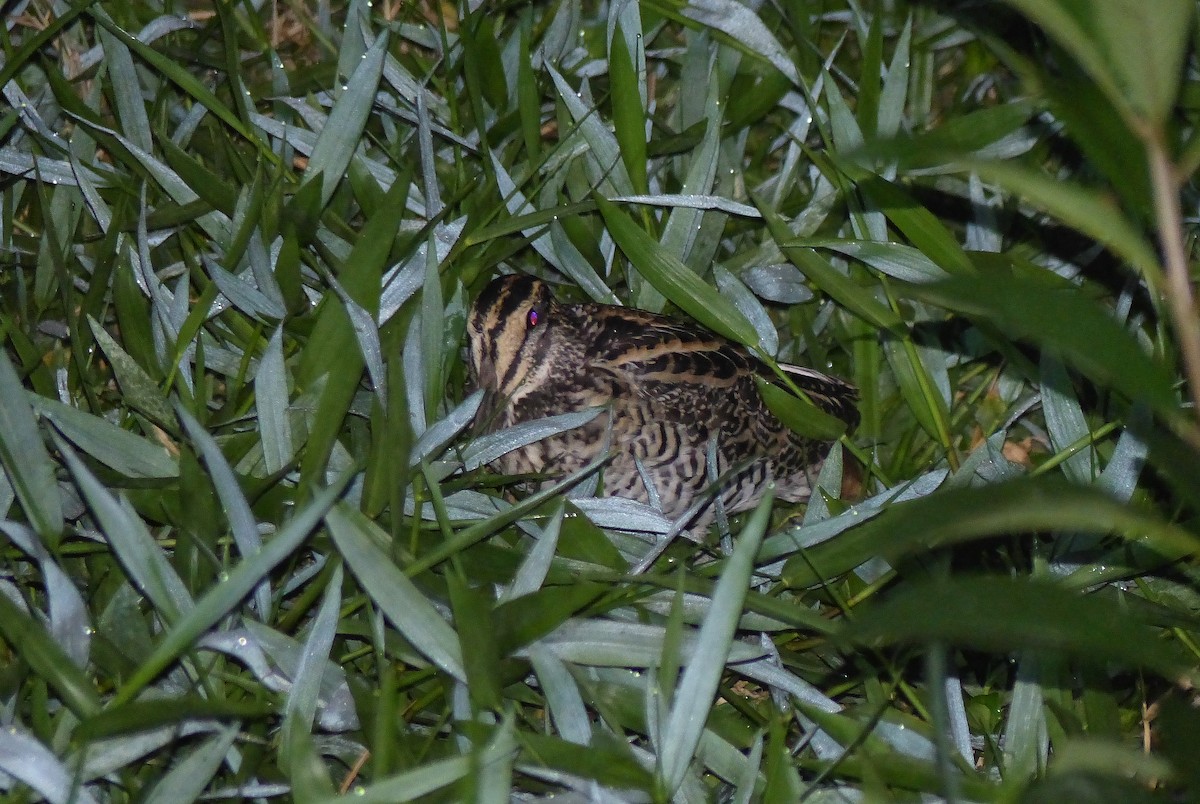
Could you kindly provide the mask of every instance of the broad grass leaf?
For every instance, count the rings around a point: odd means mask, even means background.
[[[547,64],[545,68],[553,80],[560,99],[569,112],[577,127],[580,136],[587,142],[590,157],[602,176],[600,191],[608,195],[631,195],[636,193],[621,156],[617,140],[600,119],[581,99],[579,95],[553,67]]]
[[[320,608],[310,627],[293,676],[292,685],[287,696],[281,742],[284,750],[283,761],[285,765],[290,764],[290,756],[286,750],[294,743],[290,733],[294,730],[310,733],[319,707],[323,681],[331,649],[336,636],[340,613],[343,572],[340,563],[334,567],[332,576],[325,588]]]
[[[641,763],[636,753],[622,740],[615,740],[605,732],[598,733],[590,746],[583,747],[556,737],[527,731],[520,734],[520,740],[530,758],[529,767],[548,774],[549,780],[577,778],[591,781],[607,788],[648,792],[654,789],[654,779]]]
[[[61,761],[55,753],[31,734],[13,725],[0,731],[0,770],[35,791],[53,804],[96,804],[97,800],[88,789],[79,786],[76,772]]]
[[[658,193],[639,202],[635,197],[620,199],[628,202],[670,205],[672,209],[662,230],[660,243],[663,248],[677,255],[688,265],[704,264],[695,252],[706,226],[716,223],[706,210],[716,210],[730,214],[759,216],[757,210],[715,193],[717,170],[722,154],[720,146],[726,107],[722,104],[719,79],[716,75],[721,65],[705,59],[703,66],[698,65],[696,71],[703,75],[693,77],[697,99],[703,94],[703,104],[693,112],[699,119],[692,125],[703,128],[703,136],[687,157],[687,171],[678,195]],[[685,88],[683,98],[691,94]]]
[[[1054,683],[1053,667],[1055,662],[1032,650],[1023,650],[1019,653],[1011,694],[1011,698],[1002,736],[1004,766],[1007,773],[1017,778],[1032,778],[1046,766],[1049,748],[1049,738],[1047,724],[1046,689],[1043,679],[1050,684]]]
[[[618,497],[580,497],[571,499],[570,507],[579,511],[598,528],[604,528],[649,533],[664,534],[670,531],[673,523],[661,514],[660,510],[651,505],[634,500]],[[597,555],[593,557],[597,562],[614,566],[613,562],[623,565],[615,556],[602,557]],[[602,537],[596,541],[598,545],[606,544]]]
[[[1155,290],[1159,289],[1161,271],[1156,253],[1133,222],[1126,217],[1107,194],[1081,185],[1060,180],[1039,170],[1014,163],[968,161],[962,165],[985,180],[998,184],[1013,195],[1044,210],[1057,219],[1101,243],[1142,272]]]
[[[476,418],[483,395],[483,391],[475,391],[459,405],[424,431],[414,445],[408,458],[408,465],[415,468],[423,461],[433,458],[451,441]],[[484,451],[483,456],[487,460],[472,460],[473,452],[464,449],[463,457],[465,468],[472,469],[490,461],[520,445],[514,445],[494,454],[493,451]],[[512,432],[507,429],[504,434]],[[539,436],[535,441],[545,436]]]
[[[802,79],[793,61],[769,28],[753,9],[733,0],[694,0],[679,10],[685,18],[713,28],[727,35],[732,46],[770,64],[797,86],[801,85]]]
[[[232,534],[234,542],[242,556],[247,558],[260,552],[263,543],[258,531],[258,523],[253,514],[248,500],[227,460],[215,440],[181,404],[177,409],[177,414],[194,446],[203,458]],[[254,604],[260,619],[268,619],[271,609],[271,597],[269,583],[264,581],[256,586],[254,593]]]
[[[91,177],[91,172],[86,170],[80,160],[72,153],[71,160],[72,173],[89,212],[101,231],[106,235],[112,223],[112,212]],[[0,130],[4,123],[0,122]]]
[[[1092,663],[1114,662],[1133,667],[1145,667],[1173,681],[1187,670],[1183,657],[1160,639],[1159,632],[1140,621],[1118,602],[1093,595],[1086,595],[1043,581],[997,576],[959,576],[909,584],[873,607],[860,611],[838,638],[845,644],[879,645],[937,642],[997,652],[1036,650],[1065,654]]]
[[[512,720],[508,718],[501,722],[487,742],[477,742],[474,747],[457,756],[431,762],[414,769],[373,781],[370,785],[354,788],[352,800],[379,804],[410,801],[455,783],[473,774],[477,775],[496,765],[511,762],[516,750]],[[330,796],[316,800],[321,804],[339,804],[347,800],[345,796]]]
[[[479,773],[479,767],[475,758],[468,754],[433,761],[419,767],[374,781],[369,785],[356,787],[353,792],[353,801],[369,804],[397,804],[418,799],[423,796],[456,783],[472,774]],[[339,795],[317,800],[314,804],[339,804],[346,800],[346,796]],[[496,755],[495,760],[501,759]]]
[[[228,753],[240,731],[239,723],[222,728],[217,735],[201,743],[191,746],[189,751],[184,754],[171,769],[160,777],[143,800],[147,804],[168,804],[181,801],[194,801],[204,793],[227,758]]]
[[[469,777],[465,791],[470,798],[478,804],[511,804],[512,791],[514,787],[514,771],[519,758],[516,741],[517,732],[514,726],[514,716],[509,713],[494,739],[494,744],[505,749],[496,751],[495,761],[479,764],[477,773]],[[521,773],[519,778],[523,778],[525,768],[521,766]]]
[[[463,39],[464,75],[468,89],[474,96],[472,102],[478,104],[486,103],[490,108],[499,110],[506,108],[509,94],[508,83],[509,75],[505,69],[497,41],[497,32],[494,18],[485,12],[471,15],[469,22],[460,29]]]
[[[176,428],[175,417],[165,396],[157,384],[142,366],[135,361],[107,332],[95,319],[89,316],[88,320],[93,336],[109,360],[123,393],[123,401],[169,431]]]
[[[0,457],[9,480],[29,521],[41,538],[51,547],[56,546],[63,529],[63,511],[55,474],[55,469],[21,381],[6,352],[0,351]]]
[[[896,184],[878,176],[872,176],[856,182],[856,188],[872,206],[880,210],[912,246],[916,253],[905,254],[905,249],[897,249],[889,243],[879,257],[888,258],[887,264],[910,267],[927,279],[940,278],[946,273],[957,274],[975,274],[973,263],[953,232],[927,208]],[[855,254],[847,254],[858,258],[891,275],[904,278]]]
[[[758,345],[757,332],[732,302],[725,298],[673,255],[665,253],[654,239],[636,224],[616,205],[598,196],[595,199],[611,235],[639,274],[668,299],[697,321],[711,330],[742,344],[753,347]]]
[[[109,706],[78,724],[72,737],[88,747],[87,777],[102,776],[123,765],[130,759],[169,741],[169,732],[193,734],[199,731],[212,731],[214,722],[225,720],[250,721],[272,719],[277,712],[274,706],[264,702],[234,702],[205,699],[193,694],[183,694],[170,698],[149,696],[141,701]],[[158,739],[164,732],[168,733],[168,739]],[[122,759],[117,756],[131,752]]]
[[[389,268],[382,278],[383,289],[380,298],[379,320],[381,325],[390,321],[400,309],[422,286],[425,274],[426,258],[425,251],[426,245],[423,241],[408,259]]]
[[[467,679],[458,635],[406,575],[388,558],[379,545],[388,541],[379,527],[345,504],[334,507],[328,517],[331,536],[343,558],[365,591],[403,637],[444,672],[463,682]]]
[[[948,450],[952,448],[948,401],[940,392],[941,383],[936,382],[936,378],[944,378],[946,374],[944,359],[934,364],[936,356],[928,350],[921,350],[909,336],[899,338],[886,334],[882,338],[882,345],[894,378],[909,409],[923,428],[943,449]]]
[[[475,245],[492,241],[517,232],[527,233],[534,232],[558,220],[562,221],[571,217],[594,211],[596,207],[593,201],[589,200],[550,208],[540,209],[523,207],[517,212],[510,211],[511,216],[491,225],[481,227],[465,235],[462,240],[465,245]],[[515,186],[510,175],[507,180],[498,177],[498,182],[502,187]],[[509,192],[504,192],[505,197],[509,198]],[[509,207],[513,206],[510,199]]]
[[[846,257],[858,260],[886,275],[911,283],[932,282],[947,278],[949,274],[919,250],[901,244],[870,241],[816,239],[803,241],[804,246],[834,251]]]
[[[880,94],[877,121],[874,131],[877,136],[884,137],[894,136],[905,119],[905,110],[909,86],[911,44],[913,20],[911,13],[907,18],[893,49],[891,62],[884,75]]]
[[[1061,363],[1048,355],[1043,355],[1041,361],[1041,392],[1048,431],[1054,448],[1061,453],[1071,448],[1075,452],[1061,464],[1064,475],[1074,482],[1084,484],[1092,482],[1096,477],[1096,468],[1090,441],[1092,435],[1067,373]]]
[[[48,220],[47,225],[41,234],[33,279],[33,300],[38,307],[43,309],[53,303],[55,294],[59,290],[60,278],[68,275],[67,258],[64,245],[82,217],[82,200],[77,189],[72,186],[48,188],[43,186],[39,189]]]
[[[281,300],[276,300],[250,282],[225,270],[214,259],[204,259],[206,270],[221,292],[235,307],[251,319],[272,322],[282,320],[286,314],[286,310]]]
[[[835,268],[826,258],[793,237],[791,232],[775,215],[766,215],[772,234],[780,248],[792,263],[818,288],[848,310],[878,328],[897,334],[904,332],[903,322],[897,314],[879,302],[868,288],[859,285]]]
[[[311,334],[298,361],[295,378],[302,393],[318,385],[321,389],[318,406],[309,427],[308,443],[301,462],[302,479],[305,485],[314,484],[325,470],[366,362],[353,320],[336,292],[331,289],[326,293]],[[377,317],[380,309],[382,273],[405,209],[400,201],[406,195],[407,189],[397,181],[389,190],[384,202],[362,228],[337,277],[345,296],[355,302],[371,317]],[[363,315],[358,315],[361,327]]]
[[[913,134],[900,133],[892,138],[871,141],[864,147],[863,156],[883,162],[896,162],[906,171],[926,171],[940,173],[952,171],[951,160],[959,158],[992,159],[1014,158],[1030,151],[1039,141],[1036,130],[1030,123],[1038,113],[1038,106],[1030,101],[1012,100],[1006,103],[973,111],[961,112],[947,119],[934,128]],[[874,179],[864,182],[860,178],[859,185],[874,184]],[[900,228],[899,220],[892,221]]]
[[[635,66],[636,53],[631,53],[623,27],[618,23],[609,45],[609,71],[614,130],[621,156],[635,193],[644,194],[649,192],[647,173],[646,123],[638,72]],[[624,4],[624,8],[636,10],[636,4]],[[636,41],[640,42],[640,32]]]
[[[345,293],[372,316],[379,316],[383,271],[405,213],[403,201],[408,189],[397,181],[390,189],[379,207],[359,230],[350,252],[337,268],[337,279]],[[361,372],[361,355],[355,360],[346,359],[356,348],[355,335],[347,314],[340,304],[333,304],[336,294],[331,290],[326,293],[325,300],[297,368],[297,380],[303,389],[323,374],[340,377],[349,371],[339,372],[339,367],[358,363],[359,367],[353,373]],[[413,293],[419,285],[425,267],[423,263],[415,269]]]
[[[857,25],[862,49],[861,69],[855,113],[859,127],[869,135],[878,130],[881,87],[881,77],[885,70],[883,62],[883,29],[884,21],[880,15],[873,15],[871,19]],[[864,33],[863,27],[868,28]]]
[[[303,179],[304,183],[313,180],[318,176],[322,176],[321,205],[327,204],[339,185],[362,137],[363,130],[368,118],[382,72],[388,37],[381,34],[364,55],[347,82],[345,89],[336,102],[316,140]]]
[[[539,640],[556,630],[568,620],[602,598],[607,590],[603,584],[577,580],[573,583],[564,585],[556,583],[496,606],[491,617],[494,624],[494,638],[502,655],[507,656],[520,649],[536,647]]]
[[[740,776],[729,775],[724,777],[736,779],[737,785],[732,804],[751,804],[754,799],[755,790],[764,776],[762,764],[764,745],[764,734],[760,731],[756,736],[748,756],[738,753],[738,758],[742,760],[742,772]]]
[[[159,138],[154,144],[161,150],[167,165],[178,176],[180,181],[196,193],[198,199],[211,208],[233,218],[238,211],[239,193],[223,181],[221,174],[213,171],[198,158],[169,139]],[[261,222],[261,216],[255,215],[246,220],[235,221],[235,231],[241,230],[243,238],[249,237],[256,229],[255,224]],[[241,251],[232,251],[225,255],[224,265],[237,265]],[[151,146],[144,146],[147,153],[153,153]],[[156,216],[163,213],[156,211]]]
[[[770,265],[752,266],[739,277],[756,295],[768,301],[790,305],[800,304],[814,299],[814,294],[805,282],[803,274],[791,263],[775,263]]]
[[[526,152],[531,163],[537,159],[541,151],[541,119],[540,102],[534,70],[531,49],[531,32],[527,29],[522,27],[518,47],[518,61],[516,79],[516,99],[522,137]]]
[[[29,665],[30,669],[54,691],[66,707],[78,718],[83,719],[99,711],[101,704],[92,681],[62,648],[51,633],[8,597],[8,593],[0,593],[0,633],[11,650]]]
[[[426,552],[406,568],[406,574],[414,576],[441,563],[542,506],[548,501],[561,498],[565,493],[597,471],[606,461],[605,455],[598,458],[554,484],[541,490],[510,506],[498,504],[495,498],[479,494],[476,498],[487,502],[489,507],[478,521],[441,542],[437,547]]]
[[[703,211],[720,211],[732,215],[755,219],[762,218],[761,213],[755,207],[720,196],[694,193],[683,194],[664,193],[657,194],[618,196],[608,200],[615,202],[638,204],[676,209]],[[711,168],[715,169],[715,162]]]
[[[405,377],[424,377],[425,373],[421,334],[421,316],[413,316],[409,321],[401,352],[401,363]],[[424,383],[408,382],[406,378],[404,386],[409,423],[412,433],[418,436],[418,441],[414,446],[414,450],[422,446],[421,442],[429,425],[425,408]],[[448,421],[442,418],[438,424]],[[462,404],[467,405],[469,399]]]
[[[660,773],[666,790],[674,791],[681,785],[700,740],[719,680],[726,664],[746,593],[754,568],[754,561],[767,526],[774,494],[774,487],[769,487],[747,525],[740,534],[734,552],[723,570],[712,597],[712,604],[697,636],[698,646],[684,670],[671,704],[671,710],[662,731],[662,745],[660,757]]]
[[[557,733],[565,740],[581,745],[588,745],[592,739],[592,723],[580,692],[565,664],[549,651],[536,647],[529,651],[530,661],[546,700]]]
[[[461,574],[451,573],[446,578],[455,631],[458,637],[457,643],[462,649],[463,669],[466,676],[465,686],[471,702],[476,708],[495,710],[503,707],[501,654],[497,641],[493,604],[490,595],[486,590],[469,587]]]
[[[743,315],[754,327],[758,334],[758,345],[761,351],[773,357],[778,354],[779,346],[778,334],[774,324],[766,310],[749,289],[735,276],[722,266],[716,265],[712,271],[719,291],[731,300]]]
[[[823,76],[823,83],[829,116],[828,125],[834,153],[852,153],[860,150],[864,142],[864,135],[858,121],[850,109],[836,82],[827,71]]]
[[[845,422],[821,409],[810,401],[800,398],[779,385],[756,376],[755,384],[769,409],[780,421],[795,432],[808,437],[829,441],[837,439],[846,432],[847,426]]]
[[[144,104],[143,94],[129,49],[114,35],[102,26],[97,29],[97,36],[104,49],[104,62],[108,72],[109,86],[115,99],[116,107],[123,132],[144,151],[149,152],[153,149],[152,132]]]
[[[632,667],[643,668],[656,667],[661,663],[663,643],[666,637],[665,626],[617,621],[581,618],[569,620],[537,643],[552,650],[561,659],[568,662],[599,667]],[[723,662],[738,663],[756,660],[762,657],[763,650],[735,641],[726,646]],[[700,648],[696,632],[687,632],[681,643],[681,657],[690,662]]]
[[[153,538],[144,522],[125,499],[119,499],[92,474],[68,446],[56,437],[60,451],[77,487],[90,508],[107,542],[124,568],[129,581],[148,597],[154,608],[165,624],[171,625],[179,621],[194,605],[192,598],[166,554]]]
[[[387,405],[386,391],[387,387],[386,377],[383,367],[383,357],[379,334],[379,326],[375,314],[361,305],[347,293],[335,277],[329,276],[327,280],[330,288],[338,297],[350,322],[359,352],[362,357],[375,394],[383,407]],[[372,301],[374,306],[378,307],[378,296],[373,296]]]
[[[1043,531],[1075,531],[1119,535],[1127,541],[1139,543],[1170,557],[1200,553],[1200,537],[1149,512],[1127,506],[1092,487],[1082,487],[1047,478],[1024,479],[977,488],[955,489],[891,506],[874,519],[801,556],[790,559],[782,572],[787,583],[804,587],[841,575],[876,554],[891,560],[919,550],[1013,533]]]
[[[268,474],[275,474],[291,463],[295,456],[289,410],[288,373],[283,354],[283,328],[279,326],[268,340],[260,360],[254,381],[255,407],[263,452],[264,468]]]
[[[894,750],[876,732],[868,732],[869,725],[850,715],[828,713],[802,704],[797,707],[824,730],[834,733],[834,738],[846,745],[863,745],[866,749],[861,752],[843,752],[844,758],[837,763],[851,779],[871,779],[877,784],[887,784],[887,789],[894,788],[936,794],[942,793],[946,782],[945,769],[930,759],[919,759]],[[996,796],[996,783],[972,774],[951,770],[953,785],[971,800],[993,800]],[[800,760],[801,767],[812,766],[816,769],[821,767],[810,761]]]
[[[534,545],[525,555],[511,583],[501,594],[499,600],[500,604],[529,595],[542,588],[557,552],[560,531],[565,513],[565,505],[559,505],[548,521],[536,535]]]
[[[264,624],[248,619],[243,622],[246,628],[207,634],[202,643],[203,647],[221,651],[243,662],[271,689],[286,692],[292,679],[296,678],[305,659],[305,644]],[[340,732],[358,728],[360,724],[345,672],[341,666],[334,661],[335,657],[328,657],[322,664],[318,697],[317,723],[323,731]],[[333,583],[338,568],[335,563],[324,584],[328,586]]]
[[[78,668],[87,668],[92,631],[88,609],[83,597],[71,578],[54,559],[32,530],[16,522],[4,521],[0,523],[0,531],[14,544],[36,562],[43,577],[49,615],[49,630],[55,642]]]
[[[563,231],[556,208],[553,215],[533,222],[518,231],[531,240],[532,247],[548,262],[578,285],[594,301],[605,304],[619,304],[618,299]],[[529,215],[536,215],[537,211],[516,184],[495,151],[489,153],[499,190],[504,199],[511,221],[527,221]],[[485,233],[477,229],[475,237],[482,237]]]
[[[157,71],[178,86],[249,142],[258,146],[265,157],[274,161],[276,157],[253,133],[242,121],[235,112],[219,100],[215,94],[181,65],[147,45],[117,26],[102,10],[88,12],[90,17]]]
[[[776,720],[768,724],[770,737],[765,748],[767,763],[767,778],[763,793],[763,800],[772,802],[795,801],[801,800],[807,787],[800,779],[800,769],[793,760],[790,743],[784,731],[784,726]],[[818,755],[823,761],[842,760],[846,752],[833,742],[836,752],[826,756]],[[803,714],[799,716],[811,723]]]
[[[321,797],[329,797],[334,791],[330,770],[319,754],[313,735],[305,730],[293,728],[284,733],[282,737],[288,739],[288,744],[280,748],[281,761],[296,804],[307,804]]]
[[[902,487],[888,489],[856,504],[847,511],[812,525],[789,529],[768,537],[761,548],[759,559],[760,563],[771,561],[827,541],[844,532],[860,525],[897,503],[930,495],[944,483],[948,475],[948,469],[937,469],[917,477]],[[871,554],[864,554],[851,566],[856,566],[869,558]]]
[[[432,217],[440,217],[445,209],[441,194],[441,187],[437,179],[437,156],[434,151],[432,127],[432,123],[427,106],[424,102],[423,96],[418,95],[416,106],[416,139],[420,160],[421,189],[425,203],[425,215]]]
[[[1150,6],[1128,0],[1093,0],[1085,4],[1068,0],[1005,0],[1040,25],[1079,62],[1086,72],[1102,87],[1112,103],[1125,112],[1131,123],[1140,118],[1155,126],[1162,125],[1176,99],[1195,6],[1190,0],[1159,0]]]
[[[117,238],[121,241],[119,265],[114,267],[111,285],[113,308],[116,314],[115,332],[119,333],[121,346],[137,364],[157,374],[162,365],[154,333],[156,320],[161,324],[166,307],[161,300],[170,295],[153,270],[146,270],[141,254],[150,252],[145,236],[144,206],[138,213],[138,240],[136,245],[130,243],[128,238]],[[185,354],[182,350],[176,350],[180,358]],[[178,359],[172,365],[179,365]]]
[[[443,348],[446,311],[435,248],[426,248],[426,273],[421,293],[419,319],[419,329],[423,374],[408,377],[421,376],[423,381],[424,408],[429,424],[436,413],[437,406],[445,392],[445,387],[442,381],[443,369]]]
[[[1158,413],[1173,419],[1179,408],[1172,377],[1162,364],[1146,353],[1135,339],[1106,311],[1075,288],[1054,286],[1043,282],[995,273],[972,277],[960,276],[932,284],[895,286],[898,292],[986,322],[1021,340],[1032,341],[1102,386],[1110,387],[1132,401],[1144,400]]]
[[[351,476],[345,474],[333,484],[319,491],[255,554],[246,557],[224,576],[222,581],[203,595],[192,608],[162,635],[153,653],[122,686],[114,700],[121,703],[128,702],[177,658],[197,641],[200,636],[238,606],[255,587],[279,564],[293,554],[308,537],[349,483]]]

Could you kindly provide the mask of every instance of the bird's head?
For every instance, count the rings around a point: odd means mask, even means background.
[[[549,348],[555,313],[555,302],[548,285],[539,279],[519,274],[498,277],[489,283],[473,304],[467,322],[469,365],[476,387],[510,397],[525,379],[529,372],[543,360]]]

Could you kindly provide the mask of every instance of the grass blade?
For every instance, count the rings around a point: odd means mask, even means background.
[[[338,505],[331,511],[328,518],[331,535],[345,561],[370,597],[403,636],[419,651],[438,667],[459,681],[467,681],[457,634],[417,588],[388,558],[378,545],[387,541],[387,537],[371,522],[347,505]]]
[[[763,498],[740,537],[733,554],[727,562],[714,591],[711,606],[697,637],[698,647],[685,668],[674,697],[662,738],[663,746],[660,761],[662,785],[672,793],[681,785],[700,740],[720,677],[729,658],[729,651],[740,616],[744,599],[754,566],[753,562],[766,529],[774,496],[772,488]]]
[[[7,354],[0,351],[0,458],[23,509],[39,536],[51,547],[56,546],[63,528],[63,512],[53,464],[19,377]]]

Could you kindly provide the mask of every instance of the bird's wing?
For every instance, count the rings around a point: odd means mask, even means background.
[[[593,361],[598,368],[621,374],[640,386],[663,384],[701,385],[715,388],[732,387],[758,363],[742,348],[702,328],[661,316],[633,310],[606,308],[594,315],[591,336]]]
[[[746,405],[751,394],[746,384],[756,375],[789,391],[768,367],[742,347],[701,327],[662,316],[630,309],[592,307],[589,312],[589,349],[594,370],[612,373],[640,393],[670,404],[688,396],[687,387],[701,386],[728,395],[717,407]],[[780,368],[814,405],[854,426],[858,423],[857,389],[849,383],[809,368],[781,363]]]

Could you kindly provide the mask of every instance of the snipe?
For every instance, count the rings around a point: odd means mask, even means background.
[[[707,464],[710,438],[716,437],[717,475],[722,477],[721,496],[727,513],[753,509],[772,479],[779,499],[800,503],[810,496],[811,480],[823,461],[830,444],[800,436],[781,423],[765,404],[755,384],[754,375],[772,379],[771,371],[742,347],[691,323],[617,306],[557,303],[545,282],[522,274],[495,278],[476,299],[468,318],[470,377],[485,393],[479,416],[490,431],[556,414],[596,407],[603,412],[586,425],[509,452],[495,463],[506,474],[540,473],[551,480],[581,468],[607,448],[613,456],[603,473],[603,493],[650,502],[646,481],[653,485],[664,516],[674,519],[682,515],[711,483]],[[819,406],[853,425],[857,423],[857,390],[846,382],[805,368],[783,366],[795,383]],[[707,505],[694,515],[688,529],[698,533],[712,521],[715,507]]]

